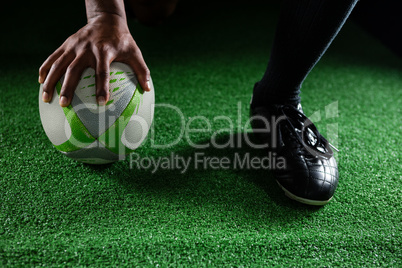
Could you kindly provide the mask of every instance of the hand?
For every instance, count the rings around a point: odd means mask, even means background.
[[[65,77],[60,94],[59,104],[63,107],[68,106],[71,101],[76,87],[80,79],[82,72],[88,67],[95,69],[96,75],[96,91],[97,101],[99,105],[105,105],[109,98],[109,67],[112,61],[118,61],[128,64],[136,74],[141,87],[146,91],[150,91],[150,72],[142,56],[141,52],[130,33],[125,19],[117,15],[111,14],[102,14],[88,20],[88,24],[72,35],[52,54],[49,56],[39,69],[39,83],[43,83],[43,93],[42,98],[44,102],[49,102],[52,98],[55,86],[64,73]]]

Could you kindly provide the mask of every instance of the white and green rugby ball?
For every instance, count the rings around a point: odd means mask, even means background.
[[[54,146],[62,153],[78,161],[91,164],[105,164],[124,159],[126,155],[134,151],[145,139],[152,123],[154,110],[154,88],[151,80],[151,92],[144,92],[138,82],[136,76],[128,65],[114,61],[110,67],[110,81],[109,86],[110,96],[109,100],[105,106],[99,106],[96,101],[95,70],[89,67],[84,71],[74,94],[71,104],[67,107],[62,108],[59,104],[59,96],[64,77],[57,84],[52,100],[48,103],[44,103],[41,99],[43,90],[41,85],[39,95],[39,107],[42,124],[46,134]]]

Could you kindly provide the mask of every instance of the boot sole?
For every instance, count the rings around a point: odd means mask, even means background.
[[[276,180],[276,181],[280,187],[285,193],[286,196],[291,199],[304,204],[318,206],[322,206],[328,203],[332,198],[332,196],[330,199],[326,200],[313,200],[304,198],[297,196],[290,192],[286,189]]]

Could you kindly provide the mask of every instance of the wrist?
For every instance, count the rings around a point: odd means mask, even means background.
[[[87,16],[87,23],[90,24],[94,25],[96,24],[112,26],[123,27],[128,29],[126,17],[115,13],[101,12],[97,12],[95,13]]]

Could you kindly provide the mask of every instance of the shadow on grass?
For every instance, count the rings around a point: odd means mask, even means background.
[[[129,161],[118,163],[113,168],[113,177],[126,188],[128,193],[139,192],[148,198],[151,194],[152,199],[165,200],[174,206],[179,205],[181,209],[186,210],[196,209],[195,207],[209,208],[213,210],[217,207],[231,213],[237,209],[237,217],[245,217],[249,220],[263,218],[264,220],[279,222],[283,221],[287,222],[302,217],[309,217],[309,215],[318,211],[320,207],[303,205],[287,198],[277,184],[269,170],[262,168],[245,167],[241,168],[216,168],[209,166],[196,167],[194,161],[196,154],[208,157],[235,159],[236,154],[240,160],[246,157],[250,159],[267,157],[267,149],[256,149],[247,143],[247,139],[256,144],[254,136],[250,133],[239,133],[241,134],[223,135],[217,139],[217,144],[225,144],[229,141],[234,141],[232,148],[217,149],[211,146],[205,149],[198,149],[190,148],[173,152],[174,156],[181,157],[192,161],[187,170],[171,169],[173,168],[160,169],[153,173],[151,168],[146,169],[134,167],[130,169]],[[171,159],[172,151],[165,151],[154,156],[149,155],[140,157],[150,157]],[[202,144],[206,144],[210,140],[204,140]]]

